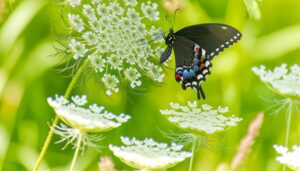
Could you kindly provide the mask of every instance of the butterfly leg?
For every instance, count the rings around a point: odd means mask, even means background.
[[[196,87],[197,95],[199,101],[201,98],[201,96],[204,100],[205,98],[206,97],[204,92],[201,86],[201,85],[198,84]]]

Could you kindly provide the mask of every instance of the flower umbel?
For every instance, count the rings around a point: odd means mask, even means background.
[[[204,104],[199,109],[196,101],[192,102],[188,102],[188,106],[182,106],[177,103],[170,102],[170,105],[172,109],[160,110],[161,113],[166,116],[169,121],[176,124],[179,127],[189,132],[195,132],[199,133],[204,132],[210,134],[214,133],[218,131],[221,131],[228,127],[237,125],[237,123],[243,119],[233,116],[227,117],[223,115],[229,112],[228,107],[221,108],[220,105],[217,109],[213,109],[211,105]]]
[[[265,66],[261,65],[260,67],[253,67],[252,69],[255,74],[258,75],[263,82],[271,86],[275,91],[281,95],[286,96],[300,96],[300,66],[296,64],[293,65],[288,69],[286,64],[282,64],[281,66],[277,67],[275,67],[272,72],[272,70],[267,70]]]
[[[122,143],[123,141],[124,146],[118,146],[110,145],[109,147],[112,152],[126,164],[137,169],[151,170],[164,169],[171,167],[180,162],[191,156],[191,152],[181,151],[183,145],[172,144],[170,147],[168,144],[155,142],[154,140],[149,138],[142,140],[138,140],[134,138],[131,139],[127,137],[121,137]]]
[[[292,147],[292,151],[288,151],[290,150],[286,147],[279,145],[274,145],[275,150],[281,155],[276,158],[277,161],[286,166],[294,170],[299,170],[300,168],[300,161],[299,163],[300,155],[300,146],[293,145],[295,146]]]
[[[104,85],[107,95],[118,92],[120,84],[124,82],[119,80],[124,79],[131,88],[138,87],[142,85],[143,76],[151,78],[157,82],[161,82],[164,76],[163,71],[160,67],[155,52],[158,43],[164,40],[159,30],[152,27],[148,28],[144,23],[148,21],[159,20],[158,4],[150,2],[138,4],[137,0],[125,0],[125,7],[123,7],[117,2],[113,2],[107,3],[96,0],[89,3],[89,1],[72,0],[69,4],[73,7],[68,14],[68,19],[71,30],[69,45],[69,51],[76,62],[80,62],[81,59],[90,60],[91,69],[96,73],[100,75],[100,80],[104,80]],[[153,38],[153,35],[156,35],[153,41],[157,44],[149,43]],[[135,8],[142,9],[137,11]]]
[[[119,127],[122,123],[127,122],[130,118],[130,116],[124,114],[116,115],[112,113],[105,110],[103,106],[99,106],[95,104],[91,105],[87,108],[82,107],[87,103],[86,96],[73,96],[70,101],[61,96],[56,95],[56,99],[48,98],[48,102],[51,107],[53,107],[57,115],[67,124],[73,128],[75,128],[83,132],[101,132],[108,131],[114,128]]]

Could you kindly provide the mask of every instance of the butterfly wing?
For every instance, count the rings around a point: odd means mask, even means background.
[[[205,54],[205,50],[200,48],[196,43],[182,36],[176,36],[175,39],[174,50],[176,62],[176,67],[175,76],[176,80],[182,84],[182,88],[185,89],[189,87],[194,88],[198,91],[197,92],[198,99],[202,98],[205,99],[205,95],[201,87],[200,83],[205,80],[207,75],[210,74],[210,69],[211,65],[209,59],[204,58]],[[194,47],[199,47],[199,49],[198,49]]]
[[[194,50],[193,52],[193,47],[195,43],[192,41],[184,37],[180,36],[176,36],[175,39],[174,49],[176,64],[176,66],[191,66],[193,62],[193,56]]]
[[[181,36],[186,38],[196,43],[206,50],[209,58],[210,60],[220,52],[240,39],[242,35],[238,30],[230,26],[223,24],[216,24],[213,23],[209,24],[201,24],[189,26],[184,28],[180,30],[175,33],[175,36]]]

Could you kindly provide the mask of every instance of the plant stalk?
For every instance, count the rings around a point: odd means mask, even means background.
[[[59,117],[56,115],[54,119],[48,134],[44,144],[37,160],[34,167],[33,171],[38,171],[38,170],[43,159],[45,155],[50,143],[54,133],[54,129],[59,120]],[[80,76],[82,75],[89,63],[89,60],[85,60],[85,61],[81,66],[73,77],[73,78],[70,83],[64,95],[64,96],[67,100],[70,96],[71,92],[73,89]]]
[[[197,138],[195,135],[194,138],[192,146],[192,155],[190,161],[189,167],[189,171],[192,171],[193,163],[194,155],[196,148],[196,144]]]
[[[287,112],[287,125],[286,129],[285,142],[285,146],[288,147],[289,141],[289,136],[291,121],[292,115],[291,117],[292,113],[293,101],[292,99],[289,99],[289,103],[288,108],[286,114]],[[283,166],[283,171],[286,171],[286,166]]]
[[[286,132],[285,141],[285,145],[287,148],[289,141],[289,136],[291,121],[292,115],[291,117],[292,113],[293,101],[291,100],[289,100],[289,104],[287,112],[287,123]]]
[[[76,149],[75,153],[73,157],[70,169],[70,171],[73,171],[74,169],[75,164],[80,150],[82,138],[82,134],[80,131],[79,136],[77,142]]]

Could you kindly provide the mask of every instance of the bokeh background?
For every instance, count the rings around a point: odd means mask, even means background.
[[[284,111],[274,114],[275,109],[266,110],[273,105],[275,100],[282,98],[268,89],[251,70],[251,66],[258,66],[262,64],[272,67],[285,63],[289,64],[300,63],[300,0],[295,0],[175,0],[164,7],[162,2],[158,0],[162,17],[168,13],[172,16],[174,9],[178,6],[182,9],[177,13],[176,18],[175,31],[191,24],[214,22],[226,23],[239,29],[244,36],[241,41],[218,55],[213,62],[212,74],[202,86],[208,98],[204,101],[200,99],[199,104],[206,103],[215,106],[228,106],[231,113],[243,118],[242,122],[237,126],[220,133],[208,136],[204,135],[208,140],[206,146],[201,146],[195,155],[194,170],[215,170],[222,164],[231,162],[236,152],[241,139],[245,136],[250,122],[261,111],[265,111],[264,122],[258,136],[240,170],[252,170],[271,171],[282,170],[282,166],[275,161],[276,153],[272,146],[276,144],[284,144],[286,117]],[[0,169],[12,171],[32,170],[35,162],[49,130],[49,125],[54,117],[54,112],[47,103],[46,98],[58,94],[63,95],[71,79],[69,72],[58,72],[65,66],[54,47],[57,37],[57,32],[63,29],[59,23],[65,11],[58,2],[47,0],[0,0]],[[76,165],[78,170],[99,170],[98,161],[101,156],[111,156],[117,169],[133,170],[115,158],[107,148],[108,144],[120,144],[120,135],[139,138],[152,137],[158,141],[171,142],[162,135],[161,131],[179,131],[175,126],[171,124],[159,113],[159,109],[166,109],[171,101],[185,104],[189,101],[198,100],[194,90],[183,91],[180,85],[175,81],[173,68],[175,61],[172,61],[170,67],[165,69],[166,78],[163,85],[151,84],[146,92],[136,94],[129,91],[124,91],[120,94],[107,97],[105,93],[93,79],[89,78],[75,87],[72,94],[86,94],[89,101],[104,105],[108,110],[114,113],[129,113],[133,118],[121,127],[104,134],[106,138],[99,143],[103,148],[101,153],[92,149],[87,149],[82,157],[81,155]],[[62,151],[63,144],[54,144],[60,137],[54,136],[42,164],[41,170],[67,170],[75,150],[70,147]],[[291,125],[290,140],[290,145],[300,143],[300,114],[294,111]],[[181,171],[188,169],[189,159],[168,170]],[[156,25],[161,26],[165,31],[171,26],[163,17]]]

